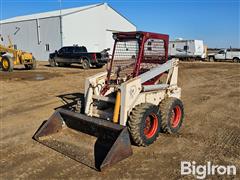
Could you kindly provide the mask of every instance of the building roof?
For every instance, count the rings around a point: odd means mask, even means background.
[[[28,15],[20,16],[15,17],[3,20],[0,21],[1,24],[5,23],[16,22],[30,20],[35,19],[39,19],[51,17],[60,16],[60,15],[62,16],[74,13],[85,10],[99,6],[105,4],[103,3],[98,3],[100,4],[96,4],[85,6],[80,7],[65,9],[52,11],[40,13]]]

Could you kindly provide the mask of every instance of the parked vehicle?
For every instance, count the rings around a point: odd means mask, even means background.
[[[212,61],[225,60],[230,60],[234,62],[240,62],[240,51],[234,51],[230,49],[224,49],[222,50],[218,51],[220,52],[208,54],[208,57],[209,61],[214,62]]]
[[[110,59],[110,54],[107,52],[110,51],[110,48],[106,48],[108,49],[105,49],[100,52],[103,59]]]
[[[70,65],[75,63],[80,64],[82,65],[83,69],[87,69],[94,66],[100,68],[105,65],[108,61],[109,58],[106,50],[101,52],[88,52],[86,47],[84,46],[66,46],[64,47],[63,47],[59,50],[57,52],[57,50],[53,53],[49,54],[49,60],[50,66],[55,67],[53,66],[58,66],[62,67],[66,66],[70,66]]]
[[[85,79],[85,90],[84,97],[78,101],[76,111],[58,108],[50,118],[42,124],[35,134],[33,139],[79,162],[97,170],[102,170],[132,155],[132,150],[131,143],[140,146],[147,146],[154,143],[160,133],[167,133],[174,134],[178,132],[182,126],[184,118],[184,107],[181,100],[181,88],[177,85],[178,75],[178,59],[173,59],[168,61],[168,54],[167,49],[169,36],[165,34],[152,33],[146,32],[120,32],[112,34],[115,40],[113,54],[107,71],[99,73]]]
[[[206,57],[206,48],[205,48],[202,40],[188,40],[176,39],[178,40],[170,41],[169,44],[169,49],[168,47],[169,57],[172,58],[178,58],[181,60],[200,59],[205,59]]]
[[[15,65],[24,65],[25,69],[30,70],[36,69],[36,61],[32,53],[26,52],[21,50],[15,49],[10,38],[10,36],[8,36],[9,45],[4,45],[0,43],[0,70],[5,71],[9,71],[9,72],[13,71]],[[0,34],[0,41],[3,41],[3,39]],[[9,56],[10,55],[12,56]]]

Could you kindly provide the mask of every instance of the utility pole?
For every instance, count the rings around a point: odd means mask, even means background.
[[[60,17],[62,14],[62,0],[59,0],[60,6]]]
[[[62,24],[62,0],[59,0],[60,12],[59,11],[60,16],[59,14],[60,22],[60,32],[61,44],[61,48],[63,45],[63,37]]]

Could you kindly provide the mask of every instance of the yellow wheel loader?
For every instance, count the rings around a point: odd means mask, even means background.
[[[182,125],[184,114],[183,104],[180,99],[181,95],[181,88],[177,87],[178,69],[178,59],[174,59],[168,60],[168,45],[169,39],[168,35],[137,31],[139,32],[123,32],[113,33],[113,37],[115,41],[112,58],[108,65],[107,72],[100,73],[86,79],[84,98],[78,105],[75,111],[59,108],[47,121],[42,124],[33,137],[33,139],[73,159],[97,170],[102,170],[132,155],[131,143],[138,146],[149,146],[155,141],[160,133],[177,133]]]
[[[25,52],[20,50],[14,49],[14,47],[9,37],[8,36],[9,43],[8,47],[1,44],[0,45],[0,69],[2,69],[4,71],[13,71],[15,65],[24,65],[27,70],[35,69],[36,67],[36,61],[32,53]],[[3,40],[3,39],[0,34],[0,38],[2,42]],[[12,56],[7,55],[9,54],[12,54]]]

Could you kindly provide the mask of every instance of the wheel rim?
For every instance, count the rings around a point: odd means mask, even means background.
[[[87,61],[84,60],[83,63],[83,67],[86,68],[88,67]]]
[[[146,117],[145,121],[145,125],[144,132],[145,136],[149,139],[149,138],[153,137],[156,132],[158,128],[158,118],[156,114],[155,113],[151,113],[150,115]]]
[[[52,66],[55,65],[55,64],[54,60],[50,60],[50,63]]]
[[[175,106],[177,107],[173,108],[172,113],[171,121],[171,125],[174,129],[175,128],[178,126],[181,119],[182,114],[180,106]]]
[[[9,65],[8,61],[4,59],[2,63],[2,65],[4,69],[8,69]]]

